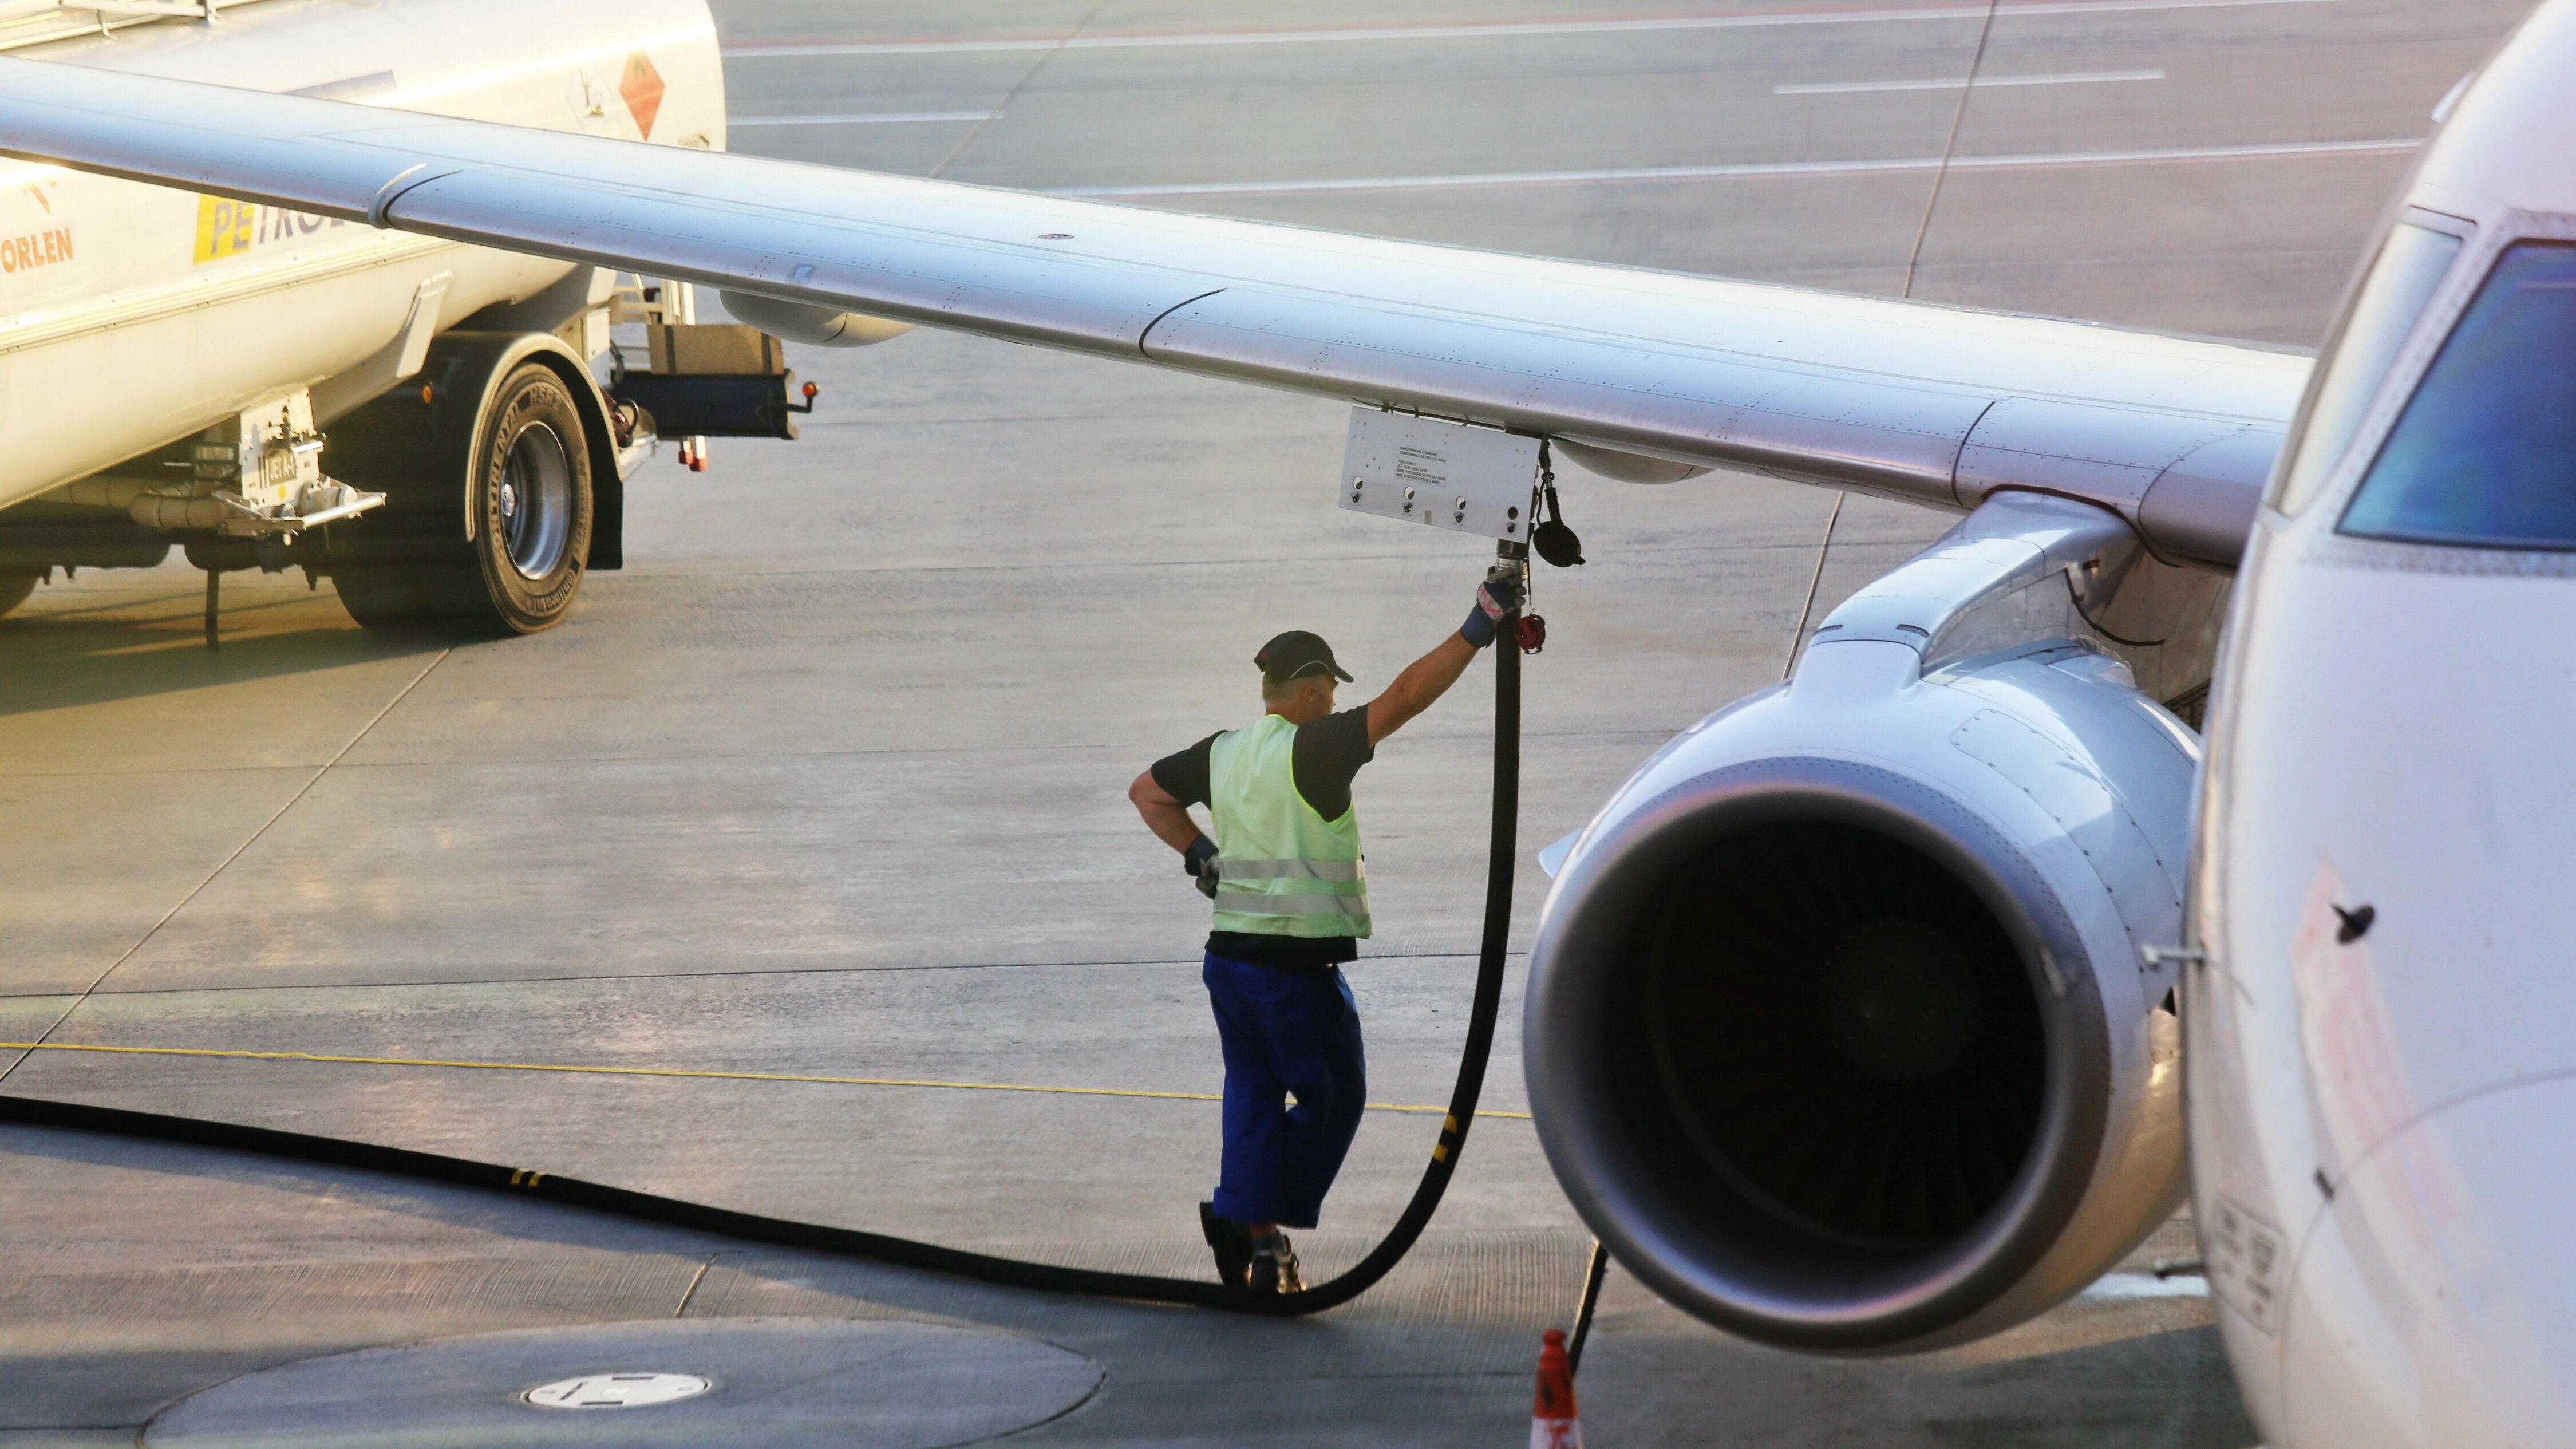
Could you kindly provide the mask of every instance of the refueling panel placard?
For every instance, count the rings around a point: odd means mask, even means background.
[[[1499,540],[1526,541],[1532,519],[1537,485],[1540,439],[1359,406],[1352,413],[1340,492],[1341,507]]]

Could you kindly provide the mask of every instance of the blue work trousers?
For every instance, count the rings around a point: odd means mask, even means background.
[[[1358,1128],[1366,1094],[1364,1051],[1355,1000],[1339,969],[1294,973],[1208,955],[1202,969],[1219,1032],[1225,1068],[1221,1178],[1212,1203],[1217,1216],[1235,1221],[1312,1228]]]

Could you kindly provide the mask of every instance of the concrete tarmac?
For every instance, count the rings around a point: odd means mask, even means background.
[[[221,654],[197,641],[198,576],[178,567],[58,581],[0,627],[0,1037],[1,1090],[254,1122],[504,1161],[722,1204],[1096,1265],[1205,1272],[1192,1208],[1214,1175],[1218,1063],[1195,964],[1205,908],[1122,798],[1138,768],[1257,709],[1249,653],[1279,627],[1322,631],[1356,672],[1355,704],[1456,623],[1487,550],[1331,507],[1345,412],[1330,404],[920,331],[877,349],[794,354],[824,396],[800,443],[719,442],[706,475],[658,459],[630,484],[626,571],[593,576],[575,618],[544,636],[458,646],[369,636],[298,579],[230,576]],[[2522,13],[2521,0],[2097,0],[2082,6],[1629,9],[1574,0],[1015,0],[979,5],[722,3],[734,150],[1475,245],[2313,345],[2436,100]],[[161,1442],[278,1442],[387,1360],[284,1366],[438,1338],[459,1387],[550,1363],[547,1330],[655,1320],[865,1320],[951,1329],[1032,1443],[1517,1443],[1539,1329],[1567,1318],[1586,1243],[1521,1118],[1484,1120],[1424,1246],[1380,1293],[1312,1322],[1272,1323],[1006,1292],[355,1173],[33,1129],[0,1130],[0,1446]],[[1728,1340],[1614,1275],[1580,1387],[1593,1443],[2242,1446],[2252,1441],[2195,1281],[2144,1272],[2193,1248],[2180,1219],[2092,1294],[1992,1342],[1908,1362],[1806,1360]],[[1530,666],[1522,836],[1530,850],[1571,829],[1656,745],[1718,704],[1779,678],[1801,625],[1948,526],[1943,516],[1743,476],[1638,488],[1566,470],[1563,491],[1591,562],[1538,583],[1552,643]],[[1307,1257],[1325,1270],[1364,1251],[1412,1188],[1454,1068],[1480,909],[1491,672],[1483,665],[1361,775],[1380,934],[1353,975],[1370,1039],[1374,1111]],[[896,1340],[816,1334],[817,1374],[864,1373]],[[709,1436],[763,1442],[759,1407],[715,1391]],[[1486,1103],[1524,1110],[1510,1011]],[[707,1339],[706,1361],[759,1361],[757,1326]],[[1525,943],[1543,884],[1528,867],[1514,920]],[[462,1419],[442,1443],[524,1442]]]

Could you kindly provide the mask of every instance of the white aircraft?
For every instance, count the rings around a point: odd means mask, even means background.
[[[4,192],[20,271],[0,279],[0,420],[20,442],[5,498],[132,474],[128,456],[265,400],[170,378],[98,399],[124,318],[200,361],[173,295],[252,296],[247,270],[200,283],[174,261],[229,201],[297,215],[286,296],[363,296],[377,339],[411,338],[430,266],[450,277],[439,324],[593,286],[483,248],[720,287],[775,333],[851,341],[910,322],[1187,370],[1537,438],[1612,478],[1671,483],[1712,468],[1747,469],[1966,513],[1956,530],[1824,619],[1787,683],[1724,708],[1655,754],[1563,851],[1532,959],[1525,1066],[1544,1144],[1572,1201],[1624,1264],[1665,1297],[1740,1335],[1819,1353],[1910,1353],[2001,1331],[2078,1292],[2193,1194],[2225,1339],[2255,1419],[2274,1446],[2521,1446],[2576,1443],[2576,1251],[2554,1230],[2576,1185],[2562,1113],[2576,1105],[2576,983],[2550,902],[2576,846],[2575,659],[2576,253],[2576,0],[2553,0],[2454,98],[2314,370],[2296,355],[2066,322],[1423,245],[726,156],[709,26],[686,0],[603,18],[540,6],[549,37],[498,69],[434,38],[487,0],[426,0],[400,12],[294,8],[115,36],[54,64],[0,58],[0,149],[31,163]],[[46,289],[51,258],[124,245],[182,281]],[[462,547],[502,509],[473,476],[446,479],[439,546]],[[389,74],[381,94],[271,95],[184,78],[253,75],[283,91]],[[323,62],[291,44],[312,14],[351,28]],[[372,353],[301,361],[316,385]],[[655,118],[619,85],[658,75]]]

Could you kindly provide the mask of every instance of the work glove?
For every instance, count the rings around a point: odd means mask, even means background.
[[[1184,852],[1184,870],[1194,881],[1199,891],[1212,900],[1216,896],[1218,877],[1218,846],[1203,834],[1196,838]]]
[[[1497,563],[1477,591],[1476,604],[1458,632],[1473,648],[1483,649],[1494,641],[1499,623],[1503,616],[1518,607],[1521,601],[1521,568],[1515,563]]]

